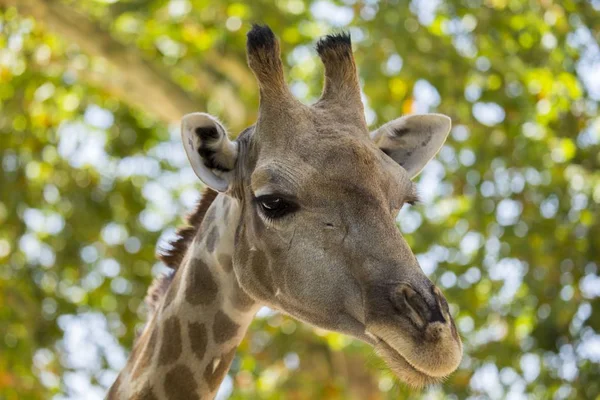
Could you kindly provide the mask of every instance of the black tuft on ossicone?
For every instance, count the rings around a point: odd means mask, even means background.
[[[316,45],[317,54],[322,55],[326,51],[330,49],[340,48],[344,48],[351,49],[351,35],[347,32],[339,32],[341,33],[331,34],[324,37],[319,40]]]
[[[247,48],[249,52],[252,52],[259,49],[271,48],[275,47],[276,43],[276,38],[272,30],[266,25],[253,24],[251,30],[247,34]]]

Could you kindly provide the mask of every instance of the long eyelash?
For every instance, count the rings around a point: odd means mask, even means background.
[[[260,212],[261,215],[263,219],[264,223],[270,226],[274,223],[275,219],[268,216],[263,212]]]
[[[276,223],[287,219],[293,217],[294,213],[295,212],[288,213],[276,218],[271,217],[267,215],[263,210],[259,211],[259,212],[265,224],[271,226]]]

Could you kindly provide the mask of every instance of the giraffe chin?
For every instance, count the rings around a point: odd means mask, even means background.
[[[403,356],[383,340],[378,339],[374,347],[376,354],[384,360],[388,366],[397,377],[400,380],[410,387],[415,389],[419,389],[442,382],[447,377],[443,376],[432,376],[416,368]]]

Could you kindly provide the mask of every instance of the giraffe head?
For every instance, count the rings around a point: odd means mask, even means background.
[[[327,36],[318,42],[317,51],[325,66],[325,86],[320,100],[311,106],[300,103],[286,86],[277,40],[268,27],[254,26],[248,35],[247,49],[249,66],[256,75],[260,89],[260,109],[256,124],[242,132],[236,141],[230,141],[223,125],[214,117],[201,113],[188,114],[182,120],[182,135],[187,155],[196,173],[205,184],[236,199],[242,208],[235,239],[234,270],[240,286],[257,301],[319,327],[347,334],[371,344],[401,380],[415,387],[437,382],[457,368],[462,356],[462,345],[444,296],[423,273],[414,255],[396,226],[397,213],[404,205],[417,200],[415,187],[411,180],[440,149],[450,129],[450,118],[436,114],[408,116],[391,121],[371,133],[367,129],[350,39],[346,34]]]

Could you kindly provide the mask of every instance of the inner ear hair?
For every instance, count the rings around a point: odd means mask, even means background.
[[[204,126],[195,128],[194,132],[197,136],[200,144],[197,149],[198,154],[202,157],[204,165],[208,168],[224,172],[230,172],[233,168],[233,154],[227,152],[228,148],[227,143],[222,143],[229,141],[225,132],[219,132],[218,126]],[[221,154],[221,151],[225,151],[227,154]]]

